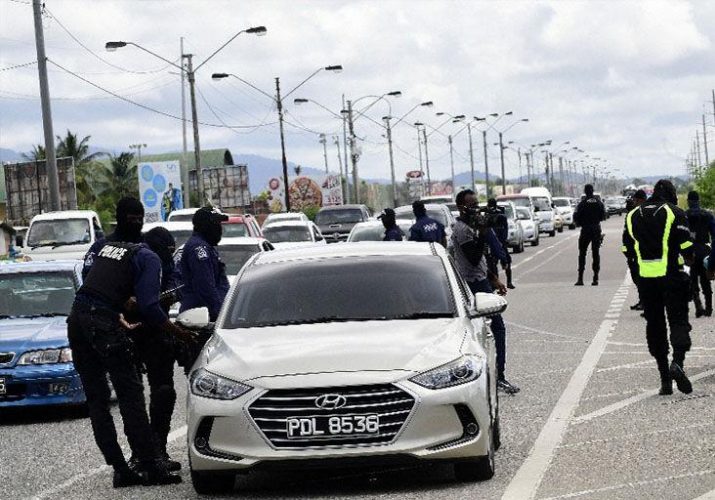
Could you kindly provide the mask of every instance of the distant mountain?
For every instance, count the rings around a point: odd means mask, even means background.
[[[280,159],[274,159],[252,154],[237,154],[232,157],[236,164],[244,164],[248,165],[249,184],[251,195],[254,196],[267,189],[269,180],[274,177],[282,177],[283,173],[282,162]],[[324,173],[324,170],[302,165],[301,166],[301,174],[319,175]],[[288,172],[289,176],[295,175],[295,167],[298,165],[292,162],[288,162]]]

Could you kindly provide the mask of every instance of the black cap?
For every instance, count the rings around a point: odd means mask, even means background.
[[[199,209],[195,212],[192,218],[192,224],[195,226],[199,226],[210,223],[219,223],[223,222],[228,221],[229,217],[225,214],[214,208],[209,206],[207,206]]]
[[[391,208],[385,208],[381,214],[376,218],[378,219],[382,219],[383,217],[395,219],[395,211]]]
[[[647,195],[645,191],[643,189],[639,189],[633,194],[632,198],[636,199],[645,200],[647,199]]]
[[[699,193],[696,191],[691,191],[688,193],[687,200],[690,201],[699,201],[700,197],[699,198]]]

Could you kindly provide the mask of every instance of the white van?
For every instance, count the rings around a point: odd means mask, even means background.
[[[94,242],[104,237],[98,215],[93,211],[83,210],[50,212],[36,215],[31,221],[22,249],[25,256],[37,261],[62,260],[81,260]]]
[[[532,187],[523,189],[520,194],[527,195],[530,197],[535,208],[536,214],[539,221],[539,228],[540,232],[549,234],[549,236],[554,237],[557,230],[551,193],[546,187]]]

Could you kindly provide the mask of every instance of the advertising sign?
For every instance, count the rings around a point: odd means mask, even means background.
[[[215,206],[218,206],[224,209],[231,208],[244,208],[251,205],[251,198],[249,186],[248,169],[247,165],[228,165],[226,166],[204,168],[202,172],[205,195],[208,202]],[[195,169],[189,172],[189,184],[191,188],[191,192],[197,192],[197,175]]]
[[[333,174],[326,174],[322,175],[306,175],[290,177],[288,191],[290,199],[291,209],[298,211],[310,206],[315,206],[319,207],[343,204],[342,189],[339,175]],[[271,212],[279,212],[285,210],[284,204],[285,192],[282,178],[277,177],[270,179],[268,186],[269,195],[268,202]]]
[[[161,162],[142,163],[138,164],[139,188],[141,200],[145,210],[145,223],[166,221],[172,211],[183,208],[183,197],[181,189],[181,179],[179,161],[165,161]]]

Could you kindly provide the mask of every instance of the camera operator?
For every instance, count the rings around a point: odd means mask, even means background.
[[[456,204],[460,214],[453,228],[452,239],[456,266],[473,293],[480,292],[492,293],[496,289],[499,294],[503,295],[507,294],[507,289],[494,273],[489,270],[486,257],[487,249],[491,251],[493,256],[503,261],[503,250],[494,232],[489,226],[495,220],[487,214],[479,214],[477,197],[472,190],[463,190],[457,194]],[[498,388],[509,394],[516,394],[520,389],[506,380],[505,375],[506,351],[506,328],[501,314],[491,317],[491,327],[495,340],[497,355]]]
[[[486,213],[493,219],[494,224],[493,229],[504,252],[504,258],[500,261],[507,279],[507,288],[514,289],[515,287],[512,280],[511,257],[508,250],[508,221],[503,207],[499,207],[495,198],[490,198],[487,203],[487,209]],[[490,261],[490,266],[493,272],[498,275],[497,259],[492,258]]]

